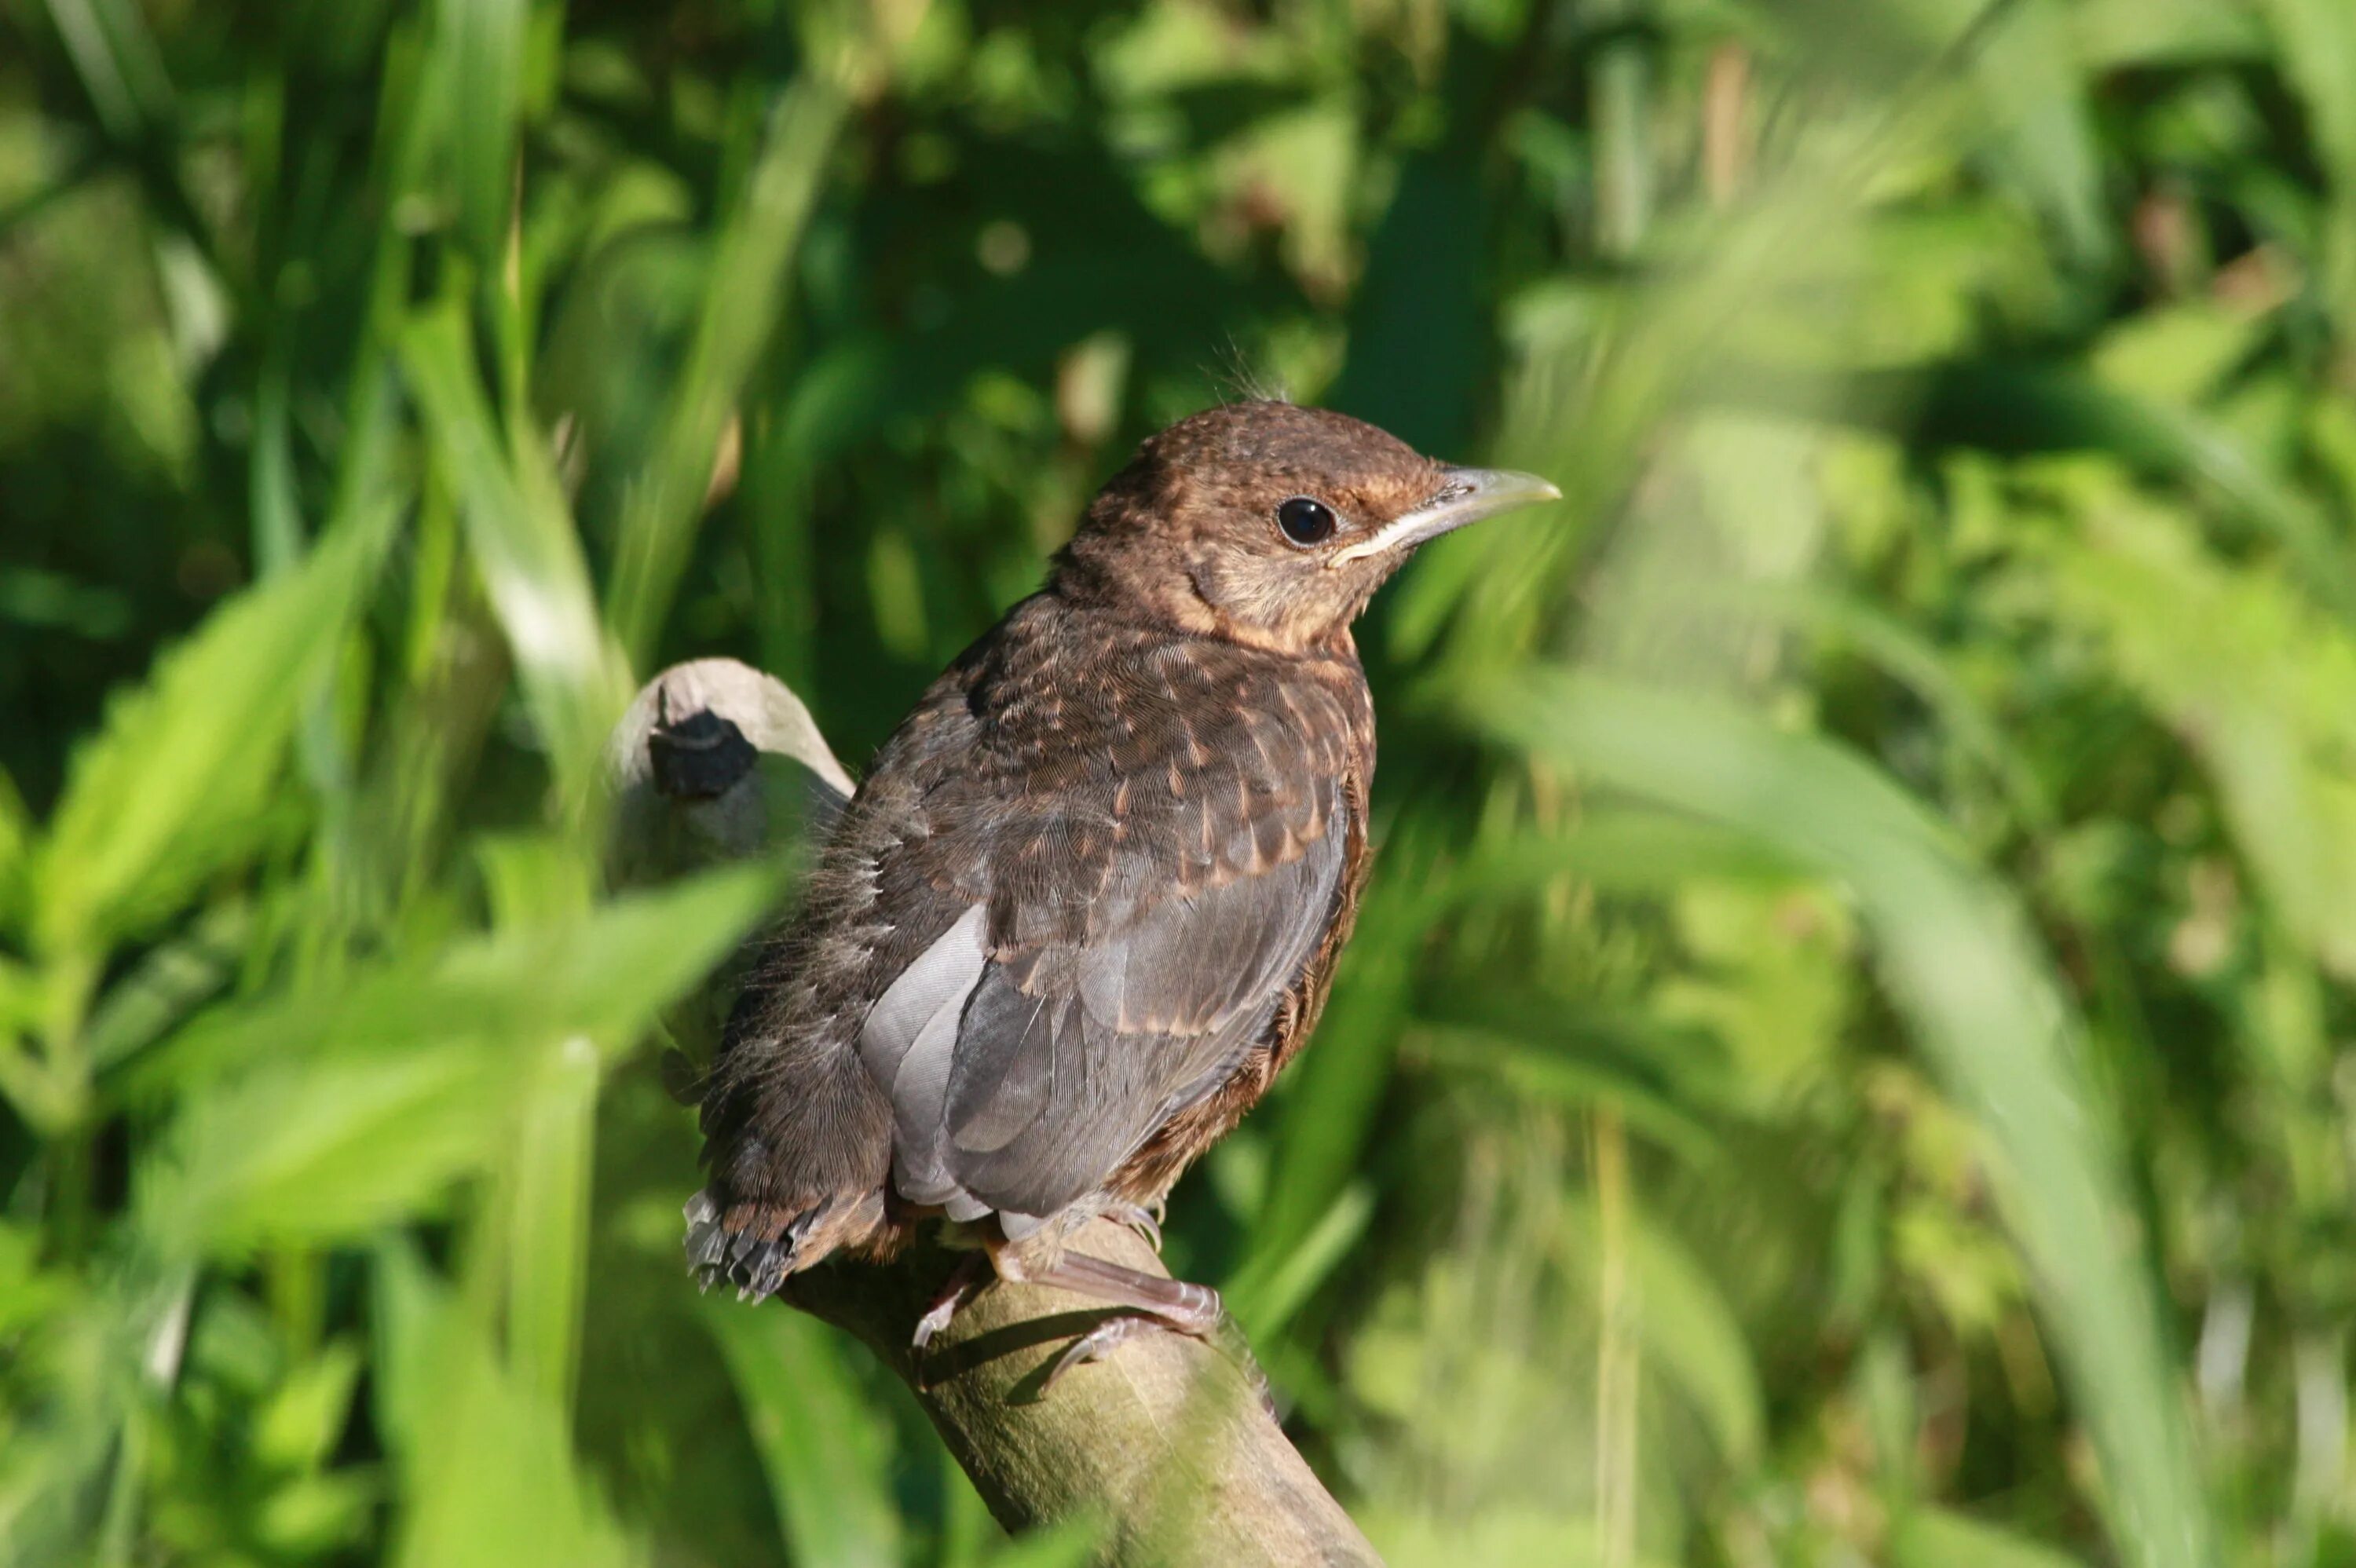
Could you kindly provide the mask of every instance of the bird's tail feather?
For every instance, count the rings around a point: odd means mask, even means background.
[[[788,1276],[817,1263],[841,1245],[872,1232],[883,1221],[882,1194],[836,1195],[796,1213],[758,1202],[723,1206],[708,1186],[687,1201],[683,1212],[688,1226],[684,1248],[691,1271],[703,1290],[723,1281],[735,1285],[740,1300],[760,1301],[777,1293]]]

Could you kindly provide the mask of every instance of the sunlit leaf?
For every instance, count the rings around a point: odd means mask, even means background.
[[[217,1011],[193,1023],[144,1067],[147,1083],[176,1088],[183,1101],[171,1135],[141,1175],[139,1213],[154,1244],[236,1252],[264,1242],[333,1241],[437,1205],[454,1180],[483,1172],[514,1151],[517,1123],[552,1115],[561,1125],[524,1140],[527,1152],[577,1135],[577,1117],[563,1113],[595,1079],[596,1042],[625,1050],[659,1008],[705,976],[766,904],[769,880],[759,869],[742,868],[616,901],[575,922],[500,933],[455,947],[433,964],[392,965],[335,994]],[[570,1311],[561,1325],[537,1325],[545,1387],[561,1387],[570,1373]],[[578,1262],[552,1258],[547,1273],[557,1303],[573,1299]],[[577,1191],[568,1216],[538,1210],[577,1229]],[[571,1247],[561,1234],[534,1244]]]
[[[519,1568],[523,1565],[618,1565],[645,1560],[573,1461],[561,1407],[519,1384],[498,1361],[468,1306],[432,1277],[412,1251],[388,1248],[377,1255],[379,1356],[387,1367],[387,1386],[378,1391],[379,1422],[404,1475],[403,1507],[396,1521],[397,1562],[423,1568]]]
[[[1345,1189],[1330,1210],[1290,1255],[1262,1274],[1234,1276],[1222,1287],[1225,1299],[1238,1321],[1258,1335],[1272,1337],[1341,1263],[1347,1251],[1360,1240],[1374,1211],[1371,1192],[1362,1185]]]
[[[359,1345],[344,1340],[326,1346],[317,1356],[294,1371],[276,1390],[255,1431],[256,1452],[273,1465],[290,1470],[315,1468],[328,1458],[346,1424],[363,1361]]]
[[[755,1307],[711,1296],[703,1317],[730,1366],[794,1561],[856,1568],[884,1568],[899,1561],[898,1529],[890,1491],[884,1427],[843,1363],[847,1346],[830,1331],[806,1317],[768,1305]]]
[[[527,0],[443,0],[437,6],[435,47],[445,57],[440,78],[451,96],[451,110],[444,121],[463,229],[478,264],[487,270],[496,265],[505,248],[512,203],[520,101],[520,69],[530,7]]]
[[[464,1040],[391,1056],[344,1057],[325,1063],[267,1068],[234,1084],[209,1088],[181,1111],[173,1136],[151,1157],[141,1177],[139,1206],[144,1226],[159,1243],[236,1253],[264,1243],[302,1243],[358,1237],[386,1222],[434,1209],[452,1180],[485,1168],[501,1144],[514,1112],[514,1084],[502,1061]]]
[[[237,597],[163,659],[146,685],[114,699],[102,733],[82,747],[34,868],[31,923],[37,941],[53,951],[79,947],[165,915],[207,878],[250,852],[273,803],[271,789],[305,701],[348,625],[374,553],[374,541],[357,528],[322,541],[300,567]]]
[[[2197,554],[2182,529],[2118,501],[2102,508],[2092,543],[2057,545],[2050,564],[2062,613],[2099,635],[2122,678],[2177,730],[2215,778],[2237,842],[2265,884],[2282,917],[2337,973],[2356,976],[2356,912],[2344,895],[2356,873],[2356,787],[2344,764],[2356,741],[2356,641],[2319,613],[2276,571],[2225,568]]]
[[[1890,1532],[1887,1557],[1892,1568],[2077,1568],[2079,1560],[2038,1543],[2011,1531],[1946,1510],[1919,1508],[1902,1513]]]
[[[2047,1328],[2058,1344],[2105,1470],[2115,1539],[2129,1560],[2150,1568],[2193,1568],[2211,1560],[2211,1531],[2138,1238],[2122,1189],[2116,1131],[2089,1093],[2076,1026],[2014,905],[1960,854],[1952,837],[1916,802],[1859,759],[1820,740],[1776,731],[1746,711],[1665,692],[1547,672],[1482,692],[1470,708],[1487,727],[1624,791],[1738,827],[1820,868],[1852,891],[1892,998],[1907,1015],[1922,1047],[1980,1121],[2003,1207],[2037,1277]]]
[[[133,1074],[144,1093],[187,1087],[238,1067],[302,1058],[326,1049],[396,1051],[457,1039],[496,1042],[511,1051],[519,1044],[582,1035],[617,1051],[662,1008],[705,977],[767,907],[775,885],[760,868],[736,868],[611,901],[580,921],[497,933],[459,943],[433,956],[396,959],[360,974],[340,989],[215,1010],[195,1019]]]
[[[581,544],[551,478],[515,471],[481,385],[462,315],[446,305],[417,319],[402,340],[402,358],[437,453],[460,495],[467,540],[515,657],[561,783],[571,792],[586,791],[603,739],[629,695],[622,663],[598,616]]]
[[[805,75],[789,86],[773,113],[738,208],[719,234],[686,363],[673,390],[658,449],[630,495],[622,516],[608,608],[624,647],[645,654],[671,597],[708,494],[726,421],[779,310],[793,257],[846,107],[841,92],[819,75]]]
[[[109,988],[84,1030],[84,1046],[95,1069],[113,1067],[164,1034],[227,985],[254,925],[254,911],[244,901],[227,901],[204,912],[183,934],[153,949],[134,970]]]

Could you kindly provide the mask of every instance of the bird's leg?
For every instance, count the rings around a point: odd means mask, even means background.
[[[1151,1328],[1163,1328],[1204,1340],[1237,1362],[1266,1408],[1274,1409],[1267,1383],[1246,1352],[1221,1341],[1226,1320],[1219,1295],[1211,1287],[1145,1273],[1073,1250],[1046,1264],[1023,1261],[1011,1247],[993,1250],[992,1260],[1001,1277],[1057,1287],[1125,1308],[1073,1340],[1048,1364],[1041,1384],[1042,1394],[1074,1367],[1102,1359],[1121,1344]]]
[[[1174,1329],[1200,1339],[1211,1339],[1220,1326],[1225,1313],[1218,1294],[1210,1287],[1142,1272],[1076,1251],[1067,1251],[1049,1264],[1022,1263],[1020,1275],[1009,1275],[1010,1250],[1002,1248],[994,1258],[1001,1276],[1017,1277],[1026,1282],[1055,1286],[1150,1316]]]
[[[993,1275],[987,1253],[975,1252],[964,1254],[945,1281],[940,1292],[916,1323],[912,1339],[912,1349],[920,1356],[932,1338],[948,1326],[958,1310]]]
[[[1069,1343],[1049,1364],[1040,1385],[1042,1395],[1072,1368],[1102,1359],[1122,1343],[1154,1326],[1165,1327],[1214,1343],[1225,1315],[1218,1294],[1209,1287],[1147,1274],[1076,1252],[1067,1252],[1048,1267],[1031,1271],[1032,1280],[1113,1303],[1130,1310],[1107,1318]]]

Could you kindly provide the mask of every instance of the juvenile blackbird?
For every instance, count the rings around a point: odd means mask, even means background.
[[[1435,463],[1381,431],[1333,412],[1256,400],[1202,411],[1153,436],[1097,496],[1046,583],[954,661],[883,748],[816,863],[802,908],[766,952],[732,1019],[701,1100],[709,1183],[686,1207],[691,1268],[758,1299],[830,1253],[886,1261],[923,1221],[944,1217],[985,1251],[999,1277],[1059,1285],[1199,1335],[1217,1325],[1215,1293],[1065,1250],[1066,1236],[1102,1213],[1142,1222],[1193,1159],[1236,1125],[1313,1029],[1367,869],[1366,801],[1376,755],[1373,707],[1349,628],[1376,590],[1421,542],[1471,521],[1559,494],[1541,478]],[[1050,1374],[1102,1352],[1142,1320],[1119,1315],[1069,1348]],[[918,1328],[918,1345],[956,1309],[954,1292]]]

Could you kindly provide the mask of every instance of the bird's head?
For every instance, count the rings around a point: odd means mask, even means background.
[[[1191,630],[1291,653],[1328,645],[1340,638],[1376,589],[1419,544],[1472,521],[1560,495],[1554,485],[1535,476],[1508,471],[1451,466],[1423,456],[1380,429],[1340,414],[1275,401],[1252,401],[1214,408],[1183,420],[1153,436],[1097,496],[1058,565],[1058,590]]]

